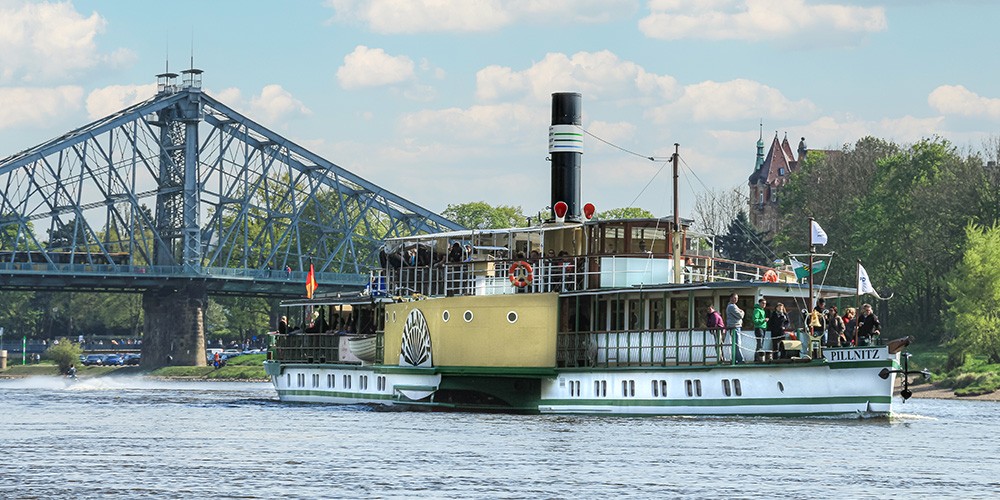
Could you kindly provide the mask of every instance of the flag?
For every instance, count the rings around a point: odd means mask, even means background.
[[[813,245],[826,245],[828,241],[828,237],[826,233],[814,219],[811,223],[811,236],[810,243]]]
[[[858,284],[857,288],[858,292],[857,295],[870,294],[881,300],[882,299],[878,294],[871,283],[866,270],[859,262],[858,267]]]
[[[306,282],[306,296],[309,300],[313,298],[313,294],[318,286],[315,276],[314,268],[313,264],[310,264],[310,267]]]
[[[793,257],[791,259],[791,265],[795,274],[797,279],[803,279],[809,275],[809,265],[799,261]],[[813,274],[824,271],[827,267],[826,261],[814,261],[812,273]]]

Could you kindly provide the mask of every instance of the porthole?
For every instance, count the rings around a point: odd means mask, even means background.
[[[396,313],[394,310],[392,313],[392,322],[395,323],[396,321]]]
[[[779,382],[781,381],[777,382],[777,386],[780,392],[784,392],[784,387],[782,383],[783,382]]]
[[[512,311],[508,312],[507,317],[508,322],[513,324],[514,323],[518,320],[518,316],[516,312]]]
[[[467,322],[471,322],[473,318],[473,314],[472,311],[468,310],[464,312],[464,320]]]
[[[448,322],[450,318],[450,314],[449,311],[446,310],[442,312],[442,319],[444,322]]]

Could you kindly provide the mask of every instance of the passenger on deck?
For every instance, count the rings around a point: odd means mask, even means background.
[[[863,304],[861,314],[858,319],[858,345],[872,345],[874,342],[874,338],[880,334],[880,323],[877,317],[874,313],[870,304]]]
[[[454,242],[451,246],[448,255],[448,263],[455,263],[463,261],[463,253],[461,244],[458,242]]]
[[[754,325],[754,332],[756,339],[756,351],[762,351],[764,341],[765,333],[767,329],[768,315],[765,309],[766,305],[766,301],[764,298],[760,298],[752,313],[752,318]]]
[[[842,319],[845,325],[845,335],[848,345],[857,345],[857,340],[856,336],[857,328],[856,308],[848,307],[844,316]]]
[[[827,346],[832,347],[839,347],[848,345],[845,333],[846,328],[843,320],[839,315],[836,306],[831,306],[827,315]]]
[[[776,359],[780,356],[779,351],[780,342],[784,339],[785,331],[789,326],[790,322],[785,307],[782,303],[777,303],[768,320],[767,326],[771,336],[772,344],[772,356]]]
[[[278,323],[278,334],[284,335],[288,333],[288,327],[287,316],[281,316],[281,317]]]
[[[730,297],[730,302],[727,307],[726,316],[726,327],[732,337],[732,350],[734,354],[733,361],[736,363],[743,363],[743,357],[739,347],[740,333],[745,312],[737,306],[738,298],[738,294],[734,293]]]
[[[715,336],[716,344],[716,350],[717,358],[720,362],[723,360],[722,349],[724,322],[720,313],[711,305],[707,309],[706,324],[706,328]]]

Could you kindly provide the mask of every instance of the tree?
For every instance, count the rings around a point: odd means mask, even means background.
[[[595,219],[602,220],[627,219],[642,219],[655,218],[655,215],[651,212],[645,209],[637,207],[622,207],[620,208],[615,208],[600,212],[595,215]]]
[[[45,352],[45,357],[55,361],[59,367],[60,373],[67,373],[70,365],[77,363],[82,352],[82,350],[79,345],[71,342],[65,338],[60,338],[57,343],[54,342]]]
[[[695,226],[696,230],[713,235],[723,234],[730,222],[736,218],[740,211],[746,211],[748,204],[747,194],[744,187],[725,190],[716,190],[712,189],[698,194],[696,197],[694,210],[695,214]]]
[[[740,210],[729,225],[727,233],[716,238],[717,248],[722,255],[729,259],[749,263],[764,265],[770,264],[774,255],[770,248],[770,241],[765,239],[765,233],[755,231],[750,224],[745,210]]]
[[[962,354],[972,353],[985,354],[992,363],[1000,363],[1000,224],[984,229],[974,225],[967,225],[965,251],[961,260],[947,280],[947,288],[952,299],[947,302],[946,323],[950,332],[950,346]]]
[[[451,205],[450,203],[441,215],[467,228],[474,229],[495,229],[511,227],[523,227],[527,225],[527,219],[521,207],[505,205],[492,206],[483,201]]]

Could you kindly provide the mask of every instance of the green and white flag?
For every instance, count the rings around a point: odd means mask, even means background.
[[[797,279],[801,279],[805,278],[810,274],[809,269],[809,265],[798,260],[793,257],[791,259],[791,265],[795,273]],[[814,261],[812,272],[811,274],[813,274],[824,271],[827,267],[827,263],[824,261]]]

